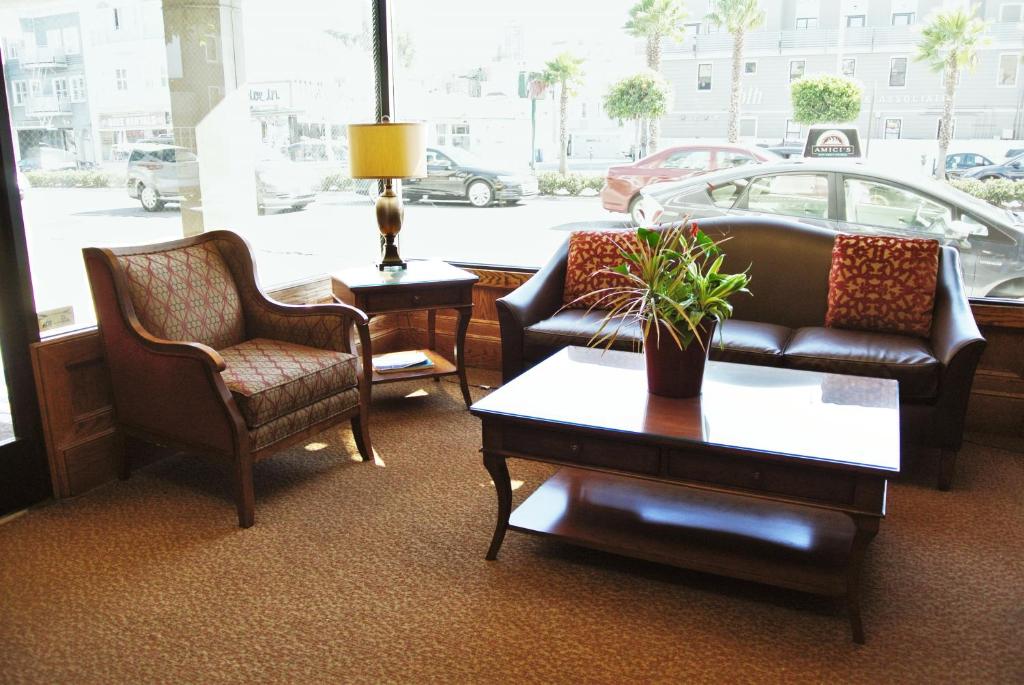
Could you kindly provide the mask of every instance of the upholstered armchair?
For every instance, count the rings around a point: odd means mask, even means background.
[[[300,306],[280,304],[267,298],[260,290],[248,243],[229,231],[213,231],[199,236],[156,245],[112,249],[87,247],[83,251],[111,379],[117,422],[123,435],[226,459],[233,464],[238,522],[243,529],[254,524],[253,463],[349,418],[357,447],[364,461],[372,459],[368,422],[372,368],[367,316],[359,310],[342,304]],[[121,478],[129,477],[129,456],[122,456]],[[353,329],[357,333],[360,350],[357,355]]]

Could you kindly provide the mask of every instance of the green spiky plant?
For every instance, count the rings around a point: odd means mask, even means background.
[[[624,263],[601,271],[626,278],[623,284],[597,290],[582,297],[598,296],[592,309],[606,310],[600,328],[589,343],[611,348],[624,326],[636,321],[640,326],[646,341],[653,326],[655,339],[659,345],[662,329],[666,330],[680,349],[685,349],[696,339],[705,350],[710,341],[702,339],[701,330],[706,318],[721,323],[732,316],[733,308],[728,299],[738,293],[749,293],[750,276],[746,272],[731,274],[720,273],[725,257],[720,248],[722,241],[715,242],[695,224],[679,223],[657,230],[641,227],[637,229],[635,245],[617,244]]]

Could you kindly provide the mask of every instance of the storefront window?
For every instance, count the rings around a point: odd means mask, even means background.
[[[29,47],[14,55],[6,54],[4,63],[35,294],[42,327],[54,331],[95,322],[81,254],[81,247],[147,244],[226,227],[250,240],[264,286],[283,284],[356,263],[371,263],[377,256],[376,222],[367,195],[359,193],[347,174],[346,123],[372,121],[375,103],[370,33],[370,3],[363,0],[260,0],[200,4],[178,0],[121,0],[115,9],[82,0],[49,12],[23,5],[0,10],[4,44],[27,40]]]

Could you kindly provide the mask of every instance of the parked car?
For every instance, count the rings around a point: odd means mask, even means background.
[[[25,172],[42,170],[46,171],[85,168],[92,168],[94,164],[77,159],[75,153],[69,150],[43,145],[29,148],[18,162],[18,169]]]
[[[1024,154],[1024,148],[1011,148],[1006,151],[1004,157],[1008,159],[1016,157],[1020,155]]]
[[[517,172],[496,167],[461,148],[445,146],[431,146],[426,149],[427,165],[427,177],[403,180],[403,197],[408,202],[416,202],[423,199],[468,201],[474,207],[483,207],[502,202],[514,203],[524,201],[537,195],[539,191],[537,178],[528,171]],[[370,183],[369,190],[371,197],[376,193],[376,183]]]
[[[1009,179],[1017,181],[1024,180],[1024,152],[1022,154],[998,164],[994,163],[989,165],[972,168],[961,175],[962,178],[972,178],[980,180],[1003,179]]]
[[[976,167],[992,165],[993,163],[990,159],[981,154],[964,152],[946,155],[946,175],[951,178],[960,177],[968,170]],[[937,165],[937,162],[933,164],[933,174]]]
[[[781,159],[774,153],[756,146],[734,145],[688,145],[668,148],[628,165],[609,167],[600,195],[604,209],[614,212],[628,213],[634,222],[641,223],[643,219],[638,208],[641,189],[653,183],[677,180],[719,169],[731,168]]]
[[[801,158],[803,156],[804,146],[800,144],[784,144],[776,146],[768,145],[760,146],[784,158],[791,159]]]
[[[161,210],[167,202],[180,202],[190,195],[199,195],[199,169],[197,156],[186,148],[164,143],[136,143],[130,153],[127,169],[127,190],[130,197],[138,199],[145,210],[152,212]],[[263,149],[258,152],[255,172],[258,210],[287,208],[302,209],[315,200],[318,185],[284,156],[269,149]]]
[[[1014,214],[973,197],[945,183],[923,178],[917,179],[843,160],[805,160],[761,165],[717,172],[680,182],[655,185],[644,190],[644,209],[659,222],[727,215],[785,215],[809,224],[849,233],[934,238],[959,248],[965,285],[970,296],[1024,300],[1024,222]]]

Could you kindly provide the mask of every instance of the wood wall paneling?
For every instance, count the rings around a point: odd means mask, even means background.
[[[94,329],[47,340],[32,346],[32,358],[42,411],[45,438],[55,497],[75,496],[116,477],[114,466],[118,444],[109,385],[98,332]],[[968,416],[968,430],[1024,437],[1024,307],[974,305],[975,315],[989,343],[976,376]],[[530,273],[470,268],[480,279],[473,292],[474,310],[466,341],[467,365],[500,370],[500,331],[495,301],[528,280]],[[373,317],[370,323],[374,352],[385,352],[427,345],[427,315],[423,312]],[[331,280],[322,278],[270,292],[275,299],[294,304],[331,301]],[[451,358],[457,320],[453,311],[441,310],[436,317],[438,351]],[[145,448],[132,445],[133,462]],[[159,457],[160,451],[154,451],[142,460]]]

